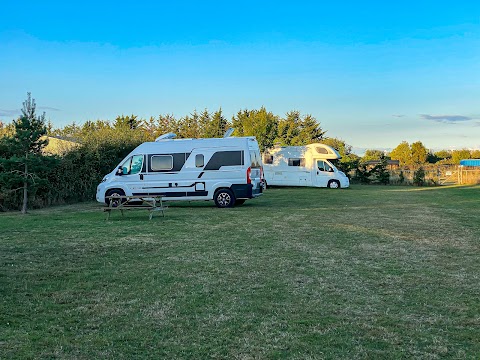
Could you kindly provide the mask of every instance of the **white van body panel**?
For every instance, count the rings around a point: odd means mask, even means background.
[[[122,160],[118,166],[103,178],[102,182],[97,186],[96,200],[103,203],[109,191],[119,190],[128,196],[138,195],[143,196],[161,196],[166,200],[212,200],[217,190],[223,188],[231,190],[236,199],[247,199],[256,197],[261,195],[263,186],[261,175],[261,159],[258,144],[254,137],[227,137],[229,138],[191,139],[161,139],[155,142],[149,142],[141,144]],[[251,175],[247,181],[247,173]]]
[[[335,167],[331,160],[341,159],[340,154],[333,148],[324,144],[314,143],[303,146],[278,146],[265,152],[263,164],[264,175],[267,185],[280,186],[297,186],[320,187],[338,187],[345,188],[349,187],[349,178]]]

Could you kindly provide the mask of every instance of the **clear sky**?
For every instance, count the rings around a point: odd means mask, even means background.
[[[402,141],[421,141],[429,148],[480,148],[480,1],[185,1],[23,1],[1,0],[0,8],[0,121],[7,122],[16,117],[28,91],[36,99],[39,110],[43,110],[56,127],[98,119],[112,120],[119,114],[135,114],[145,118],[172,112],[177,118],[205,108],[213,111],[221,107],[228,118],[241,109],[265,107],[279,116],[293,109],[316,116],[328,136],[337,137],[358,148],[393,148]]]

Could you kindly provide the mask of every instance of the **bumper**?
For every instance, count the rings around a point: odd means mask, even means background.
[[[231,186],[231,190],[233,191],[235,198],[240,199],[249,199],[257,197],[262,195],[263,191],[263,187],[259,184],[255,189],[252,184],[235,184]]]

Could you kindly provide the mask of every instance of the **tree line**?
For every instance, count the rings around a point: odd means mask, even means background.
[[[88,121],[81,125],[73,123],[58,129],[45,120],[45,113],[37,116],[35,100],[28,94],[20,117],[7,125],[0,123],[0,210],[17,208],[26,213],[28,202],[37,207],[58,203],[67,203],[93,199],[98,184],[104,175],[111,171],[126,155],[142,142],[153,141],[162,134],[173,132],[180,138],[222,137],[228,128],[233,127],[235,136],[255,136],[262,152],[278,144],[283,146],[303,145],[318,141],[331,146],[341,153],[342,158],[337,164],[338,168],[351,176],[354,181],[388,183],[387,160],[398,160],[401,166],[421,167],[427,163],[446,164],[458,164],[462,158],[480,158],[480,151],[459,150],[431,152],[419,141],[411,144],[404,141],[389,153],[376,150],[367,150],[362,158],[354,154],[351,146],[341,139],[328,137],[315,117],[309,114],[303,115],[298,110],[292,110],[282,117],[274,114],[265,108],[240,110],[228,121],[221,109],[211,112],[206,109],[201,112],[194,111],[188,115],[177,119],[174,115],[168,114],[141,120],[137,115],[118,116],[113,122],[105,120]],[[82,144],[63,154],[48,155],[43,151],[47,143],[45,134]],[[373,167],[366,164],[373,160],[378,161]]]
[[[311,115],[303,115],[298,111],[289,111],[285,117],[280,117],[268,111],[263,107],[257,110],[241,110],[229,120],[223,114],[221,109],[211,112],[206,109],[201,112],[195,111],[188,115],[178,119],[170,114],[140,120],[136,115],[119,116],[112,122],[106,120],[88,121],[81,125],[73,123],[61,128],[55,128],[45,120],[45,114],[37,115],[35,101],[29,93],[27,99],[24,103],[21,116],[8,125],[0,124],[0,210],[13,209],[21,209],[23,213],[27,213],[28,205],[39,207],[54,204],[91,200],[95,197],[96,187],[104,175],[108,173],[129,153],[142,142],[153,141],[160,135],[171,132],[176,133],[178,138],[222,137],[229,127],[235,127],[235,136],[256,136],[262,151],[278,143],[284,145],[300,145],[323,140],[325,133],[316,119]],[[81,146],[72,148],[64,154],[45,154],[44,149],[47,144],[46,135],[53,136],[81,144]]]

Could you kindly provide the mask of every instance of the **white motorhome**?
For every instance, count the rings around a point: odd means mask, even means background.
[[[257,197],[262,195],[263,186],[262,181],[262,163],[258,143],[254,137],[235,137],[191,139],[172,139],[176,134],[168,134],[160,137],[154,142],[143,143],[135,149],[110,173],[106,175],[98,186],[96,196],[97,201],[108,204],[110,200],[109,196],[162,196],[164,200],[214,200],[216,205],[223,208],[243,204],[245,200]]]
[[[306,186],[315,187],[344,188],[349,187],[349,180],[347,176],[336,168],[332,161],[342,158],[336,150],[329,146],[318,143],[314,143],[304,146],[278,146],[265,152],[263,159],[264,173],[266,184],[280,186]]]

